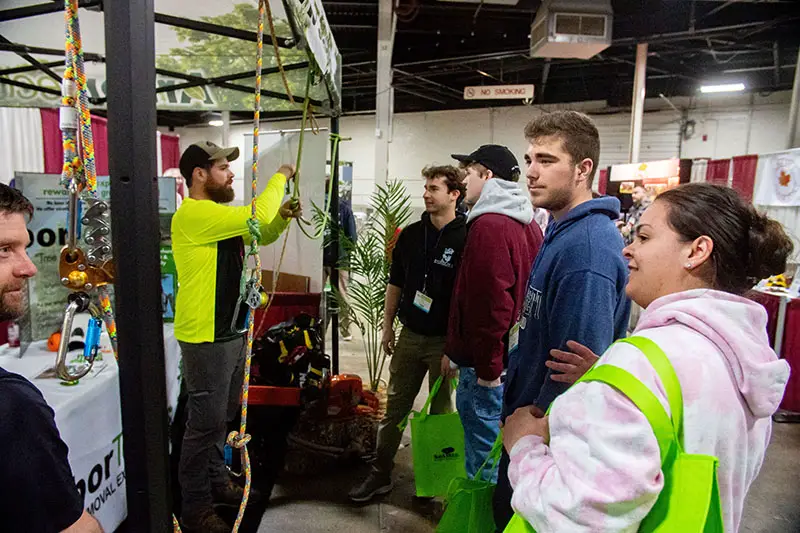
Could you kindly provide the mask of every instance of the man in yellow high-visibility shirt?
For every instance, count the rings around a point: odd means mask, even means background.
[[[245,240],[249,237],[248,222],[252,207],[222,205],[234,200],[230,162],[239,157],[238,147],[223,148],[205,140],[189,146],[181,156],[180,170],[189,188],[189,197],[183,201],[172,220],[172,243],[179,284],[176,306],[175,335],[181,346],[184,377],[188,393],[186,430],[181,451],[179,477],[182,493],[182,521],[186,532],[229,533],[230,527],[214,512],[213,503],[239,504],[243,490],[231,481],[224,466],[223,451],[227,425],[235,416],[238,407],[246,346],[245,325],[246,309],[239,303],[240,279],[244,261]],[[289,201],[283,202],[286,181],[294,177],[295,168],[285,164],[274,174],[256,202],[257,217],[260,223],[262,245],[274,242],[287,227],[291,218],[300,216],[300,205]]]

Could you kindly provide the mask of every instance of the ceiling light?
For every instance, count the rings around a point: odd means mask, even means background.
[[[732,84],[709,85],[705,85],[700,87],[700,91],[703,93],[711,93],[734,92],[740,92],[745,90],[745,86],[744,83],[730,83]]]
[[[224,121],[220,119],[213,119],[208,122],[209,125],[215,127],[221,127],[224,125]]]

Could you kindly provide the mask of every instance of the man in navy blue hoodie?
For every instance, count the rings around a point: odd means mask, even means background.
[[[509,361],[503,410],[504,417],[521,407],[535,406],[545,412],[554,399],[570,385],[553,379],[554,372],[546,364],[553,349],[567,350],[567,341],[577,341],[597,353],[603,353],[610,344],[625,334],[631,304],[625,294],[628,271],[622,253],[624,243],[614,224],[619,217],[620,203],[615,197],[592,198],[591,187],[599,158],[600,143],[597,128],[588,116],[574,111],[559,111],[539,116],[526,126],[525,133],[529,146],[526,157],[528,187],[534,206],[547,209],[553,215],[529,278],[524,305],[509,342]],[[502,531],[513,513],[510,504],[512,491],[507,476],[509,456],[503,453],[494,504],[495,521],[498,531]]]

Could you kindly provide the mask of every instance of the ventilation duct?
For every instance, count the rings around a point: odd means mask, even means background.
[[[613,12],[610,0],[545,0],[538,11],[531,30],[531,57],[542,58],[564,58],[589,59],[610,46],[612,37]]]

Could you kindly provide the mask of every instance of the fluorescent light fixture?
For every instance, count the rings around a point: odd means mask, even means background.
[[[213,119],[208,122],[209,125],[215,127],[221,127],[224,125],[224,121],[220,119]]]
[[[744,83],[730,83],[732,84],[709,85],[705,85],[700,87],[700,91],[703,93],[711,93],[734,92],[740,92],[745,90],[745,86]]]

